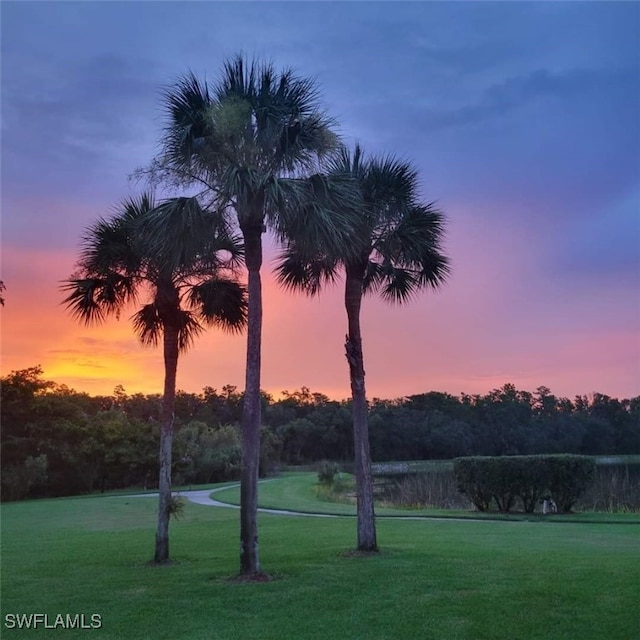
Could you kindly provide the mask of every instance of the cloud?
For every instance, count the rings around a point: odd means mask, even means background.
[[[640,210],[640,183],[633,190],[612,201],[610,206],[600,209],[595,215],[587,217],[565,234],[552,240],[555,251],[549,266],[550,275],[572,281],[579,280],[588,281],[593,286],[607,286],[607,283],[618,283],[625,282],[632,288],[637,287],[640,291],[640,218],[637,214]]]
[[[633,114],[638,103],[638,93],[634,85],[640,72],[640,66],[636,65],[621,70],[575,69],[556,73],[544,68],[534,70],[525,75],[507,77],[483,88],[474,101],[455,108],[428,108],[423,110],[420,104],[416,105],[421,114],[420,122],[430,131],[448,127],[473,126],[485,125],[488,120],[509,118],[512,113],[533,105],[548,115],[553,111],[562,111],[570,104],[587,104],[600,101],[607,111],[626,106],[627,117]],[[628,118],[632,124],[634,118]]]
[[[140,148],[150,150],[157,125],[152,118],[159,84],[150,79],[153,65],[143,60],[138,61],[110,55],[80,60],[72,67],[61,68],[51,63],[38,67],[20,59],[7,63],[8,71],[3,79],[3,112],[4,128],[3,153],[8,162],[2,179],[8,184],[10,196],[23,191],[30,185],[54,195],[67,194],[70,180],[81,177],[74,186],[74,194],[86,194],[89,186],[93,191],[101,178],[107,185],[112,182],[114,174],[126,176],[127,165],[122,164],[124,157],[136,149],[129,163],[139,156]],[[42,81],[52,76],[56,78],[58,82]],[[29,89],[34,86],[43,88],[35,91]]]

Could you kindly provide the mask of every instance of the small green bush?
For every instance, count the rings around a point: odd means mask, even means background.
[[[322,485],[328,486],[332,486],[336,477],[339,472],[339,467],[337,463],[328,461],[324,461],[320,463],[318,471],[318,482]]]

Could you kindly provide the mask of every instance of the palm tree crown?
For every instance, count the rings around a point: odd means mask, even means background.
[[[199,236],[200,247],[196,250],[196,239],[189,238],[190,253],[183,252],[177,265],[153,245],[146,244],[143,223],[160,207],[170,207],[174,210],[197,204],[190,199],[176,198],[156,206],[152,196],[146,193],[122,202],[117,215],[109,219],[101,219],[85,233],[76,275],[61,287],[69,293],[64,302],[75,317],[87,324],[101,323],[112,315],[118,316],[126,306],[136,304],[141,294],[146,291],[151,300],[137,310],[132,319],[135,332],[143,344],[156,346],[166,325],[178,328],[178,346],[180,351],[185,351],[208,324],[233,333],[242,330],[246,322],[245,290],[230,277],[220,275],[220,271],[236,266],[241,252],[237,239],[221,236]],[[218,255],[222,252],[231,258],[225,263]],[[203,217],[211,214],[201,210]]]
[[[348,182],[337,172],[329,174],[321,170],[321,162],[339,148],[339,137],[333,132],[334,122],[321,108],[314,81],[298,77],[290,68],[277,73],[272,64],[246,61],[241,55],[225,62],[219,81],[213,87],[189,73],[164,92],[166,122],[160,154],[145,173],[155,182],[179,186],[201,186],[200,198],[208,206],[223,214],[232,214],[241,229],[273,230],[281,239],[303,233],[311,240],[336,245],[344,244],[345,219],[340,204],[355,197]]]
[[[302,290],[311,295],[317,295],[324,284],[332,283],[339,277],[340,269],[344,268],[362,275],[362,294],[380,294],[385,301],[401,303],[409,300],[422,288],[437,288],[443,284],[449,272],[449,262],[442,252],[442,242],[444,234],[444,216],[431,204],[423,204],[419,202],[417,173],[412,166],[391,156],[366,158],[360,146],[356,144],[353,154],[345,147],[331,161],[328,171],[337,175],[350,177],[358,188],[359,202],[350,205],[346,212],[353,230],[351,238],[351,250],[345,254],[295,238],[289,241],[281,255],[277,270],[278,278],[285,287]]]

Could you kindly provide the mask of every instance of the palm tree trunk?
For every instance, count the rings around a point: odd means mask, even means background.
[[[241,528],[240,535],[241,541],[240,554],[241,576],[251,576],[260,573],[257,518],[258,500],[258,481],[260,446],[261,412],[260,384],[261,362],[262,296],[260,270],[262,262],[262,224],[258,227],[248,225],[242,228],[245,252],[245,262],[248,272],[248,311],[246,377],[242,422],[242,447],[241,498]]]
[[[176,377],[178,357],[178,328],[165,325],[163,339],[165,374],[162,408],[161,430],[159,460],[159,500],[157,529],[156,533],[154,563],[166,563],[169,559],[169,530],[171,491],[172,444],[176,386]]]
[[[365,385],[365,376],[360,325],[360,314],[364,267],[347,265],[346,270],[345,304],[348,321],[348,332],[345,345],[347,360],[349,364],[352,395],[352,403],[357,501],[357,529],[358,551],[377,551],[376,531],[368,424],[368,414]]]

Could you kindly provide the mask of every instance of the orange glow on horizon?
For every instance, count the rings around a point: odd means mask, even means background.
[[[631,331],[556,324],[556,310],[541,310],[536,331],[514,326],[507,311],[486,304],[487,291],[510,294],[511,281],[494,277],[506,272],[500,263],[479,271],[471,249],[454,263],[456,268],[451,283],[438,293],[428,292],[402,308],[365,298],[362,311],[363,342],[368,396],[388,399],[432,391],[483,394],[508,382],[530,391],[544,384],[556,395],[570,397],[597,391],[622,398],[638,395],[637,338]],[[2,276],[7,286],[5,307],[0,309],[2,328],[2,374],[41,364],[46,379],[95,395],[110,395],[118,384],[128,393],[161,394],[164,374],[161,348],[143,348],[134,336],[128,319],[134,309],[100,327],[85,327],[73,320],[61,304],[60,282],[71,274],[75,258],[72,252],[4,250]],[[263,278],[264,304],[262,388],[277,398],[283,390],[294,391],[304,386],[337,400],[350,397],[348,370],[343,354],[346,324],[341,285],[328,289],[319,299],[286,293],[272,280],[271,265],[266,259]],[[206,385],[218,389],[227,384],[244,389],[246,337],[209,330],[179,359],[177,388],[198,394]],[[579,299],[571,305],[586,319],[591,299]],[[613,302],[621,296],[614,290],[607,292]],[[506,252],[500,259],[509,264],[514,258]],[[601,313],[612,313],[603,302]]]

